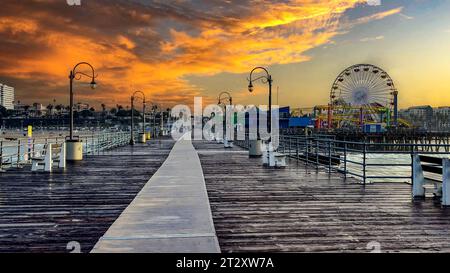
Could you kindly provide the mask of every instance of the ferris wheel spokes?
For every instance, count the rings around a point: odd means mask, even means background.
[[[386,113],[392,110],[394,100],[393,96],[396,91],[394,84],[388,73],[376,66],[368,64],[359,64],[350,67],[341,72],[333,83],[330,94],[330,105],[334,107],[333,111],[352,120],[356,117],[362,115],[369,121],[378,123],[383,122],[386,117]]]

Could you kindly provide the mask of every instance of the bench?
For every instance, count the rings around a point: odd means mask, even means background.
[[[39,171],[52,172],[52,167],[65,168],[66,166],[66,143],[56,144],[49,143],[44,145],[43,153],[39,157],[35,157],[31,158],[32,166],[31,170],[34,172]]]
[[[286,159],[286,155],[273,150],[272,144],[268,144],[263,151],[263,165],[270,167],[279,168],[283,168],[287,166]]]
[[[441,198],[441,202],[442,206],[450,206],[450,159],[446,158],[439,158],[427,156],[419,155],[413,155],[413,198],[416,199],[421,198],[425,198],[426,193],[428,184],[434,186],[433,193],[436,198]],[[440,180],[429,177],[425,177],[424,173],[432,174],[437,175],[443,178]]]
[[[287,166],[286,161],[286,155],[283,154],[278,152],[272,152],[270,156],[270,167],[283,168]]]
[[[224,147],[227,148],[233,148],[234,146],[234,142],[225,138],[224,143]]]

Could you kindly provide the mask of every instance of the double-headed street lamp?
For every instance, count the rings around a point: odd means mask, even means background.
[[[226,123],[226,108],[227,104],[222,102],[224,101],[222,100],[227,99],[228,101],[228,105],[232,106],[233,104],[233,100],[231,94],[228,92],[223,92],[219,94],[218,101],[218,105],[224,105],[225,109],[225,114],[224,112],[225,120],[225,125]],[[225,96],[227,97],[224,97]]]
[[[273,80],[267,69],[263,67],[256,67],[251,71],[250,76],[248,80],[249,84],[248,88],[249,92],[253,92],[254,89],[253,82],[260,80],[264,83],[268,83],[269,87],[269,100],[267,122],[269,137],[269,144],[271,140],[271,128],[272,108],[272,86]],[[252,79],[253,73],[258,70],[262,70],[267,74],[262,76]]]
[[[144,143],[146,142],[145,129],[145,119],[146,103],[145,94],[141,91],[135,91],[131,97],[131,132],[130,145],[134,145],[135,144],[134,137],[134,100],[140,97],[136,97],[137,94],[141,94],[143,96],[141,97],[143,104],[143,131],[140,142]]]
[[[162,110],[163,110],[162,106],[158,103],[152,102],[152,113],[153,117],[152,120],[153,137],[156,137],[156,131],[157,133],[156,124],[156,118],[157,112],[159,109],[160,117],[160,130],[162,130],[162,124],[161,120],[163,119],[163,114]]]
[[[222,101],[225,99],[227,99],[229,104],[228,105],[232,106],[233,104],[233,100],[231,94],[227,92],[223,92],[219,94],[218,101],[218,105],[224,105],[225,112],[224,115],[224,123],[223,128],[225,129],[224,136],[225,136],[224,140],[224,144],[225,148],[231,148],[233,145],[232,141],[230,141],[227,137],[227,129],[231,129],[232,128],[228,128],[227,117],[227,104]],[[232,119],[231,118],[230,124],[232,123]]]
[[[69,139],[66,140],[67,160],[70,161],[78,161],[83,159],[82,144],[79,139],[75,139],[73,135],[74,122],[73,89],[73,84],[74,80],[80,80],[84,76],[92,79],[91,80],[90,85],[92,89],[95,89],[97,84],[96,84],[95,80],[97,76],[95,74],[95,70],[92,65],[86,62],[79,62],[70,72],[69,78],[70,80],[70,132]],[[87,73],[77,71],[77,68],[82,65],[87,66],[91,69],[93,75],[85,74]]]

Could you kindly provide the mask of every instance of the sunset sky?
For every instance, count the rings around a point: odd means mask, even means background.
[[[57,103],[68,104],[68,73],[77,62],[87,61],[97,69],[99,88],[93,91],[83,84],[76,84],[76,101],[87,102],[96,106],[103,102],[110,107],[118,104],[127,105],[132,90],[143,90],[150,99],[168,107],[179,103],[192,104],[194,96],[203,96],[207,102],[214,102],[219,92],[226,91],[233,93],[235,104],[266,104],[267,96],[266,86],[258,83],[255,93],[251,94],[246,90],[248,73],[254,66],[267,66],[273,75],[275,94],[279,87],[279,104],[304,107],[328,103],[330,88],[337,75],[348,66],[359,63],[370,63],[381,67],[391,75],[399,91],[401,107],[428,104],[435,106],[450,105],[450,0],[385,0],[378,6],[368,5],[366,1],[354,0],[166,0],[151,1],[83,0],[80,7],[68,6],[65,0],[2,0],[0,11],[0,82],[16,87],[16,99],[29,103],[38,101],[46,105],[56,99]]]

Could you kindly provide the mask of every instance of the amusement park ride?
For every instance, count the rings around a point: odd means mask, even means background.
[[[369,64],[358,64],[347,68],[339,74],[333,83],[330,94],[330,101],[328,105],[317,106],[312,109],[312,117],[315,121],[315,127],[319,129],[322,128],[334,129],[341,128],[353,128],[365,126],[375,126],[383,129],[391,127],[410,127],[407,122],[398,118],[398,92],[391,77],[382,69],[376,66]],[[304,111],[298,109],[291,114],[298,115]]]

